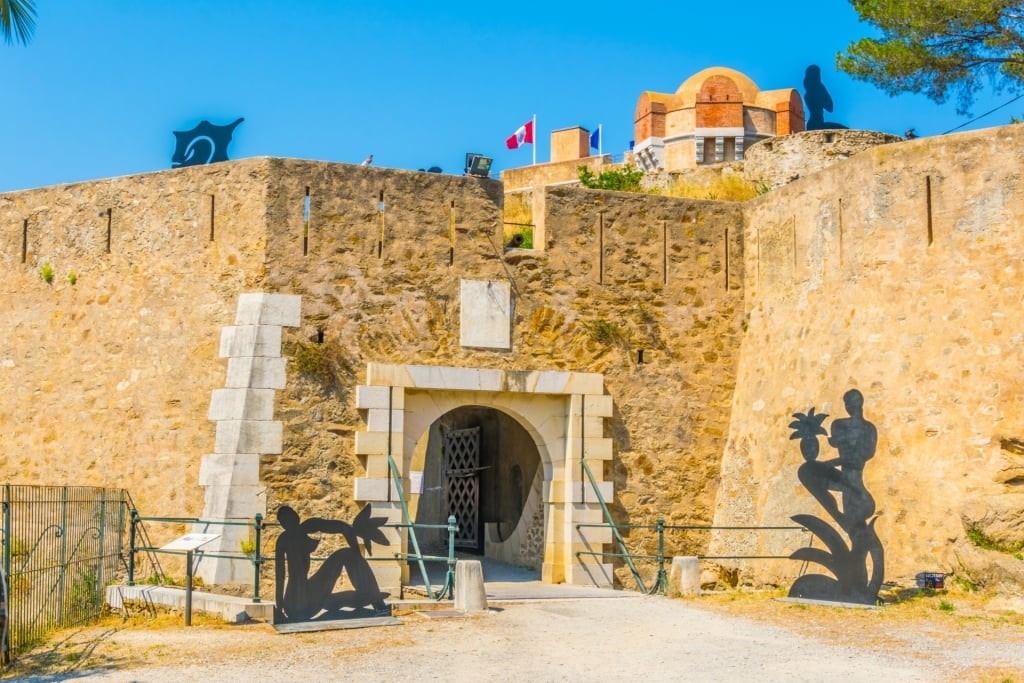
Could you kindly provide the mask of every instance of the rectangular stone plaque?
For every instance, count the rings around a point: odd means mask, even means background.
[[[483,281],[461,280],[460,332],[460,344],[464,347],[501,349],[511,349],[512,300],[510,284],[506,281]]]

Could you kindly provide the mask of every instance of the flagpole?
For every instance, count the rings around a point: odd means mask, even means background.
[[[532,115],[532,120],[533,142],[532,147],[533,161],[533,165],[536,165],[536,153],[538,136],[538,132],[536,124],[536,114]]]

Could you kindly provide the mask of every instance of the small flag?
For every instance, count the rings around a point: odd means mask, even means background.
[[[601,124],[590,134],[590,149],[601,149]]]
[[[533,119],[518,128],[513,135],[506,139],[506,144],[508,148],[514,150],[525,144],[533,144],[534,140]]]

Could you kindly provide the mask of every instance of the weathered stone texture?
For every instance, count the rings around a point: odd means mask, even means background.
[[[751,202],[747,214],[745,275],[749,329],[744,337],[715,523],[785,525],[796,512],[827,516],[797,481],[796,470],[803,460],[787,426],[793,413],[814,407],[832,418],[845,417],[842,394],[855,386],[865,395],[865,416],[878,427],[878,450],[864,470],[865,483],[877,502],[876,528],[886,550],[886,579],[912,576],[917,570],[957,570],[964,557],[953,542],[965,536],[964,517],[981,525],[1002,520],[995,535],[1022,543],[1019,470],[1024,463],[1018,445],[1024,433],[1024,336],[1020,327],[1024,204],[1019,163],[1024,127],[1009,127],[876,147]],[[804,538],[764,533],[759,551],[782,552]],[[763,576],[793,577],[800,565],[786,561],[750,569]],[[750,551],[757,543],[721,535],[714,550]],[[836,453],[822,441],[822,460]]]
[[[263,267],[265,192],[269,164],[257,160],[53,187],[0,195],[0,260],[5,274],[0,297],[0,376],[5,390],[0,395],[0,448],[4,456],[4,480],[14,483],[125,486],[149,515],[199,514],[203,499],[197,484],[199,456],[213,445],[213,428],[206,418],[212,388],[223,386],[225,367],[217,357],[221,325],[230,324],[238,294],[258,281]],[[54,281],[48,285],[39,274],[44,263],[53,267]]]
[[[387,474],[354,435],[381,421],[379,398],[366,388],[368,363],[602,374],[609,401],[591,405],[605,420],[609,448],[588,455],[616,485],[612,508],[623,523],[787,524],[794,513],[821,513],[795,477],[801,456],[787,429],[793,413],[811,408],[842,418],[842,393],[854,386],[864,392],[866,417],[878,426],[880,444],[864,475],[881,515],[876,525],[887,551],[887,578],[952,567],[983,551],[961,552],[968,525],[1008,543],[1022,540],[1018,492],[1024,473],[1020,262],[1024,193],[1018,171],[1024,128],[1012,127],[876,147],[743,205],[550,186],[534,206],[544,219],[537,250],[502,250],[501,185],[491,180],[282,159],[256,159],[0,195],[0,260],[6,274],[0,297],[0,447],[3,478],[14,483],[124,485],[145,515],[199,515],[203,502],[199,463],[218,443],[210,415],[239,420],[268,419],[260,397],[277,387],[272,419],[283,422],[282,453],[259,455],[259,486],[243,481],[270,511],[287,501],[302,514],[352,518],[354,480],[380,480]],[[281,331],[284,359],[258,358],[246,365],[220,358],[223,327],[279,323],[235,318],[239,297],[252,291],[301,296],[302,326]],[[459,345],[460,281],[508,280],[515,300],[511,350],[465,349]],[[762,554],[785,552],[804,539],[751,533],[718,537],[712,550]],[[669,534],[668,555],[704,554],[707,537]],[[744,571],[758,580],[795,575],[797,562],[749,564]],[[269,342],[255,329],[226,337],[226,349]],[[629,543],[638,547],[654,535],[633,531]],[[38,273],[45,262],[57,273],[50,285]],[[990,575],[1003,576],[1014,568],[999,559]],[[226,387],[262,391],[242,400]]]
[[[766,139],[751,145],[745,151],[744,175],[748,180],[772,188],[776,188],[877,146],[901,141],[900,136],[872,131],[836,129],[800,132]]]

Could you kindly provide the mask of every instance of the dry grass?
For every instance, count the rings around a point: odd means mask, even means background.
[[[963,591],[954,587],[946,591],[920,592],[910,589],[882,595],[884,604],[880,609],[861,609],[784,601],[785,591],[763,592],[738,591],[702,596],[697,604],[711,610],[770,624],[816,638],[830,633],[845,641],[880,651],[898,653],[955,652],[959,649],[969,649],[976,643],[996,644],[998,649],[1024,647],[1024,614],[996,609],[996,595],[989,593]],[[1008,668],[994,661],[991,666],[966,666],[956,677],[958,681],[1007,682],[1024,682],[1024,668]]]
[[[724,201],[746,201],[764,193],[764,188],[735,174],[719,174],[712,179],[705,182],[700,180],[683,178],[678,179],[665,189],[655,190],[654,193],[675,197]]]

